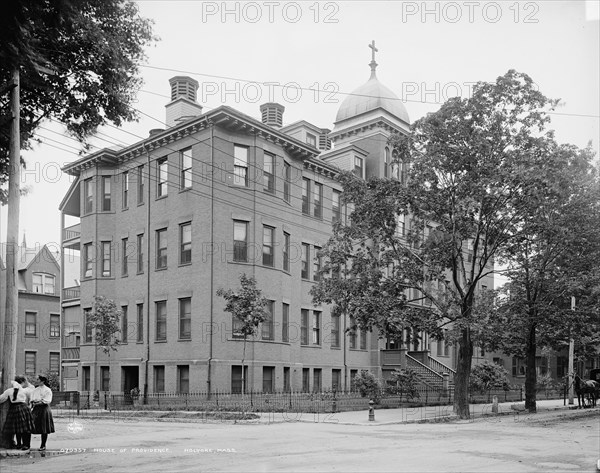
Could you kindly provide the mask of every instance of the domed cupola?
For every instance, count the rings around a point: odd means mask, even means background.
[[[377,50],[373,41],[369,46],[372,50],[372,60],[370,64],[371,71],[371,75],[368,81],[364,84],[356,89],[349,95],[345,99],[338,110],[335,122],[335,129],[345,128],[349,120],[356,122],[355,118],[363,115],[367,118],[366,113],[378,110],[387,112],[396,118],[408,124],[409,122],[409,116],[401,100],[387,87],[380,82],[376,75],[376,68],[378,64],[375,61],[375,53]]]

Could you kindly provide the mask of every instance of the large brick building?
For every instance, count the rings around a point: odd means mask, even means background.
[[[331,317],[328,306],[314,307],[309,293],[321,264],[315,254],[331,235],[332,221],[347,218],[339,200],[341,188],[334,178],[339,169],[351,170],[363,178],[374,176],[402,179],[404,170],[391,165],[387,139],[393,132],[407,132],[410,118],[400,100],[377,79],[373,59],[370,79],[346,98],[341,105],[332,131],[301,120],[283,127],[284,106],[271,102],[260,106],[261,121],[224,105],[204,114],[196,99],[197,81],[187,77],[171,78],[171,102],[166,105],[166,129],[152,130],[146,139],[119,150],[104,149],[65,166],[64,171],[76,177],[61,205],[64,248],[81,253],[81,287],[66,288],[63,297],[63,384],[85,391],[127,391],[136,386],[152,392],[170,391],[241,390],[243,339],[238,336],[230,315],[223,311],[224,300],[216,296],[218,288],[237,288],[241,272],[253,276],[270,302],[271,322],[263,323],[257,338],[248,345],[246,359],[248,387],[260,390],[349,388],[352,376],[363,368],[381,375],[416,358],[441,379],[440,371],[452,371],[454,349],[443,342],[431,342],[424,333],[418,342],[380,341],[374,333],[345,334],[348,321]],[[113,299],[124,311],[122,346],[108,357],[95,348],[91,331],[85,329],[85,318],[96,294]],[[76,219],[76,225],[66,226],[67,218]]]

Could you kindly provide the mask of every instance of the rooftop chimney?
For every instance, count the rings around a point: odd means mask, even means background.
[[[202,106],[196,102],[197,92],[199,85],[197,81],[192,78],[185,76],[176,76],[168,80],[171,86],[171,102],[166,105],[166,124],[169,128],[189,119],[197,116],[202,113]]]
[[[283,120],[282,120],[285,107],[277,103],[265,103],[260,106],[260,109],[263,123],[272,127],[278,129],[282,127]]]

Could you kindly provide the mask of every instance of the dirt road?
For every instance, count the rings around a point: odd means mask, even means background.
[[[2,472],[105,472],[266,471],[345,471],[442,472],[555,472],[576,471],[595,472],[599,454],[599,410],[527,416],[506,416],[470,421],[418,424],[378,425],[341,425],[333,423],[285,423],[249,425],[217,423],[181,423],[148,421],[126,422],[122,419],[102,420],[90,419],[71,422],[67,419],[57,419],[57,433],[50,436],[48,444],[50,450],[44,459],[35,454],[30,457],[4,459],[0,465]],[[39,436],[34,436],[33,446],[38,447]]]

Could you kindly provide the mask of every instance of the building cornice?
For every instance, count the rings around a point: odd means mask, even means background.
[[[72,175],[78,175],[85,169],[104,164],[112,166],[146,154],[146,153],[169,145],[181,139],[213,126],[220,127],[240,133],[253,135],[280,146],[293,156],[303,160],[316,158],[320,154],[319,150],[264,124],[263,123],[228,106],[222,106],[207,113],[155,134],[141,141],[117,151],[109,149],[103,149],[63,167],[63,171]]]

